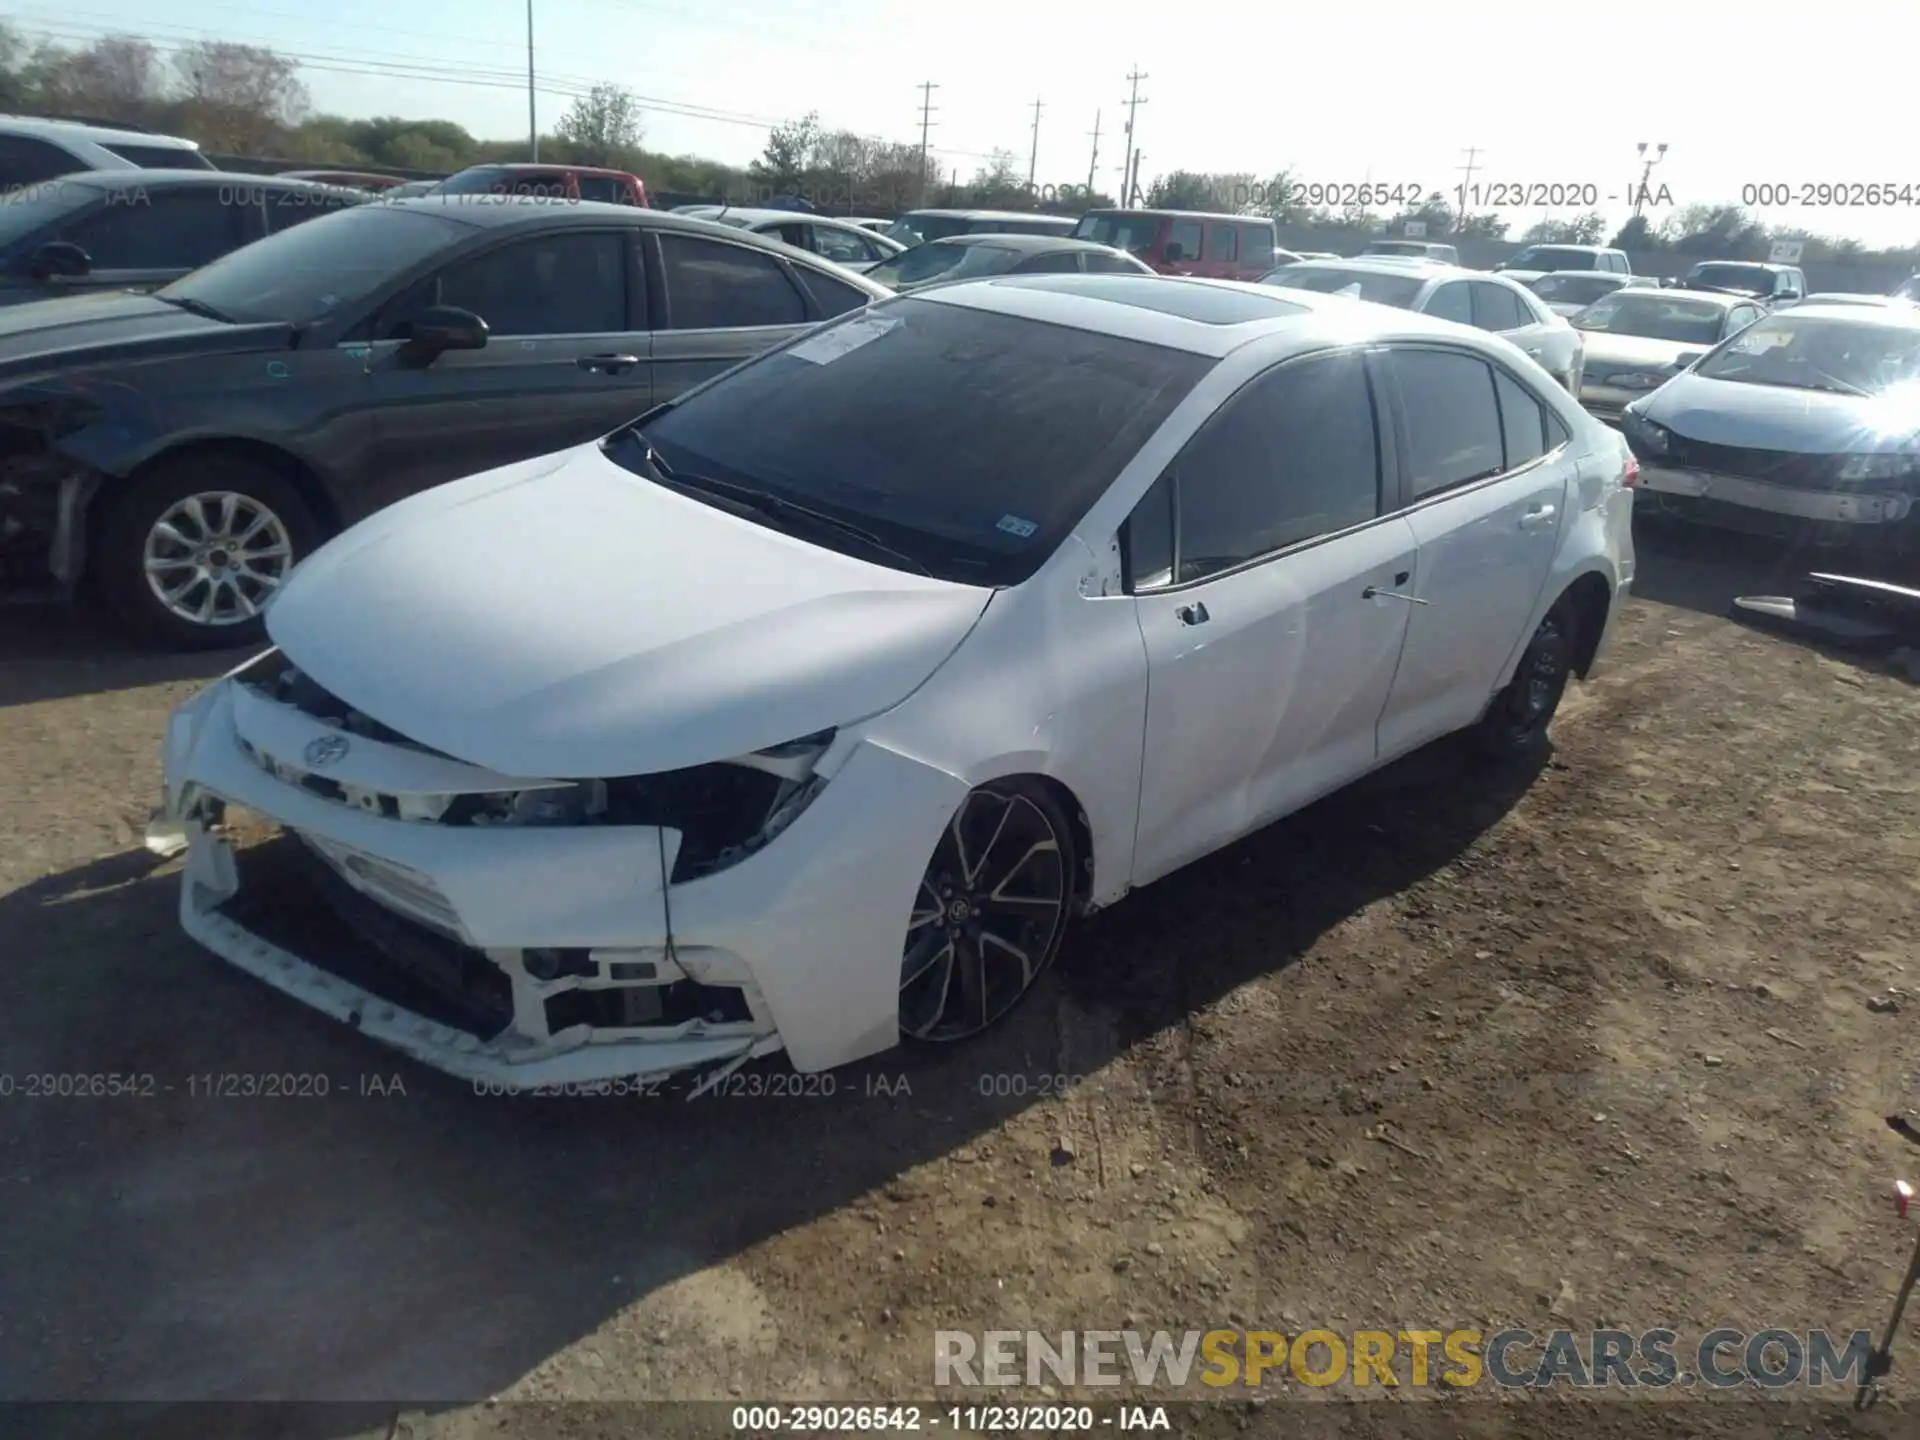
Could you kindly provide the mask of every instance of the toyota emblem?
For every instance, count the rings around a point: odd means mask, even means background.
[[[346,737],[336,734],[330,734],[315,739],[307,744],[303,752],[305,761],[316,768],[334,764],[348,753],[351,744]]]

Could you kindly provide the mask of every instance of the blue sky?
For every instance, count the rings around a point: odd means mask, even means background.
[[[768,123],[817,110],[826,125],[917,143],[920,81],[934,80],[933,158],[966,178],[996,146],[1029,157],[1034,99],[1041,99],[1038,182],[1086,183],[1098,109],[1101,187],[1118,188],[1128,70],[1146,71],[1138,120],[1143,180],[1169,168],[1270,173],[1284,167],[1313,182],[1402,181],[1453,192],[1469,146],[1480,149],[1475,183],[1593,185],[1611,222],[1625,218],[1638,172],[1635,141],[1669,142],[1668,158],[1652,173],[1678,203],[1739,200],[1743,185],[1868,181],[1911,190],[1908,206],[1761,210],[1763,219],[1887,244],[1920,240],[1920,165],[1911,146],[1911,54],[1891,8],[1848,2],[1840,33],[1886,31],[1886,46],[1845,44],[1845,67],[1828,73],[1767,47],[1773,34],[1821,32],[1813,19],[1780,28],[1751,6],[1684,0],[1617,32],[1589,6],[1467,0],[1445,5],[1124,7],[1107,0],[981,0],[936,4],[852,0],[534,0],[536,72],[541,89],[574,93],[599,80],[620,83],[656,103],[647,115],[647,145],[744,164],[761,150]],[[82,0],[78,8],[31,0],[9,8],[14,24],[71,42],[119,29],[165,44],[206,37],[265,44],[308,61],[303,76],[320,110],[450,118],[490,138],[525,134],[525,0],[343,0],[306,10],[294,0]],[[407,63],[460,71],[468,83],[395,74]],[[566,93],[539,94],[543,129],[566,108]],[[1547,212],[1506,210],[1517,231]]]

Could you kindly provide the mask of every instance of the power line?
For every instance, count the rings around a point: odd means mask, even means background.
[[[1033,104],[1034,116],[1032,124],[1032,144],[1028,184],[1029,188],[1033,187],[1037,171],[1037,150],[1040,118],[1042,110],[1042,100],[1038,97]]]
[[[931,92],[940,87],[934,82],[924,82],[918,87],[924,95],[921,109],[920,184],[919,202],[924,205],[926,201],[928,138],[933,110],[931,103]]]

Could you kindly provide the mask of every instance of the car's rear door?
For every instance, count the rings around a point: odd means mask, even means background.
[[[1134,879],[1142,884],[1349,781],[1375,763],[1377,723],[1391,688],[1410,606],[1380,593],[1409,586],[1416,547],[1407,520],[1387,512],[1380,460],[1392,445],[1380,432],[1365,358],[1350,350],[1285,362],[1241,388],[1189,442],[1127,521],[1129,581],[1148,655],[1149,691]]]
[[[1577,470],[1567,432],[1550,410],[1516,375],[1474,353],[1433,345],[1401,345],[1389,350],[1381,366],[1393,407],[1402,501],[1418,547],[1417,581],[1412,591],[1406,644],[1380,726],[1381,756],[1386,759],[1471,723],[1481,714],[1521,641],[1546,583]]]
[[[652,341],[654,402],[665,402],[706,379],[791,337],[817,317],[798,278],[783,260],[765,250],[717,238],[662,229],[647,234],[650,308],[655,320]]]
[[[647,409],[651,403],[646,303],[632,227],[583,228],[567,225],[529,235],[522,233],[448,263],[385,304],[375,321],[367,368],[372,400],[378,409],[375,428],[381,505],[428,486],[593,439]],[[423,366],[401,351],[410,317],[433,304],[469,310],[489,326],[488,342],[481,350],[445,352]]]

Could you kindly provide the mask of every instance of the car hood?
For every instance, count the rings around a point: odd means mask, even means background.
[[[231,324],[198,316],[142,293],[103,291],[31,301],[0,308],[0,379],[47,369],[50,364],[81,364],[287,347],[294,327],[280,323]]]
[[[1602,331],[1581,331],[1585,344],[1588,371],[1592,372],[1598,366],[1660,370],[1670,366],[1683,353],[1703,354],[1713,346],[1709,343],[1683,343],[1638,336],[1612,334]]]
[[[328,543],[300,565],[266,612],[269,634],[294,664],[346,703],[421,744],[501,773],[578,779],[652,773],[733,757],[865,718],[900,702],[930,676],[970,632],[993,592],[889,569],[756,524],[632,474],[590,444],[434,488],[380,512]]]
[[[1874,398],[1710,379],[1688,371],[1673,378],[1651,396],[1642,407],[1645,417],[1683,436],[1710,444],[1813,454],[1837,454],[1859,449],[1892,450],[1914,438],[1911,422],[1888,429],[1889,413],[1883,402]]]

